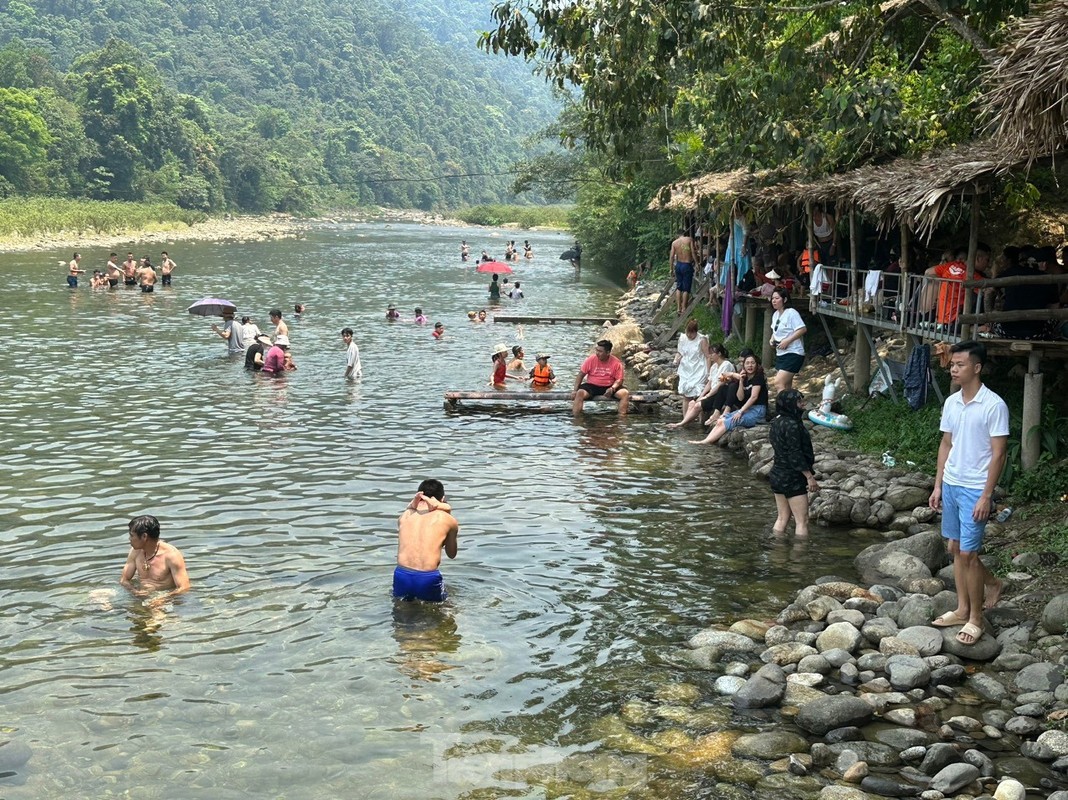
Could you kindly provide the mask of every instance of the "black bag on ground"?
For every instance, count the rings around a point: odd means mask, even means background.
[[[930,369],[931,349],[929,345],[923,344],[914,347],[910,354],[906,365],[904,377],[904,392],[906,400],[913,410],[918,410],[926,404],[927,400],[928,387],[930,380]]]

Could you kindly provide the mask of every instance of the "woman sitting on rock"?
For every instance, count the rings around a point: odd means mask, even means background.
[[[703,440],[690,440],[697,444],[714,444],[727,432],[737,427],[750,428],[766,420],[768,397],[767,379],[756,355],[748,355],[743,362],[743,371],[739,373],[732,373],[731,377],[739,382],[736,396],[737,402],[741,404],[739,409],[725,414],[718,419],[709,435]]]
[[[729,381],[726,375],[734,372],[735,368],[728,358],[728,352],[724,345],[717,343],[709,345],[710,363],[707,372],[707,378],[703,389],[694,402],[684,408],[684,415],[679,422],[668,424],[668,428],[673,429],[683,426],[697,417],[701,413],[719,415],[728,399],[728,389]],[[737,387],[733,389],[736,394]]]
[[[777,517],[773,530],[776,534],[784,534],[792,516],[795,521],[795,533],[799,538],[808,536],[808,492],[818,491],[819,487],[814,475],[814,455],[810,436],[803,423],[804,400],[799,390],[789,389],[778,393],[776,403],[777,415],[771,424],[770,441],[774,451],[773,467],[769,474],[769,482],[776,501]]]

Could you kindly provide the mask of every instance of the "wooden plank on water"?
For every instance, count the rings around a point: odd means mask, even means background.
[[[585,324],[602,325],[607,322],[613,325],[619,321],[613,315],[597,316],[574,316],[570,317],[560,316],[496,315],[492,318],[494,322],[524,324]]]
[[[552,402],[572,402],[574,392],[566,390],[486,390],[470,391],[455,390],[445,392],[444,397],[447,407],[456,408],[460,401],[525,402],[545,403]],[[657,403],[674,394],[667,390],[651,390],[640,392],[631,392],[630,403],[640,405]],[[613,399],[602,396],[586,401],[589,402],[615,402]]]

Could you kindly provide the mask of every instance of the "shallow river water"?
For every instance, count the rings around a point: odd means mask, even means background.
[[[629,784],[631,796],[698,797],[715,781],[650,754],[622,759],[604,739],[605,722],[628,700],[654,697],[676,682],[702,683],[675,653],[690,635],[710,623],[775,611],[812,578],[831,572],[851,578],[851,557],[867,541],[820,529],[806,545],[771,538],[773,503],[767,487],[726,451],[691,446],[654,416],[618,417],[602,405],[576,423],[564,408],[443,411],[441,394],[448,388],[480,388],[490,373],[490,353],[497,342],[546,351],[565,386],[596,337],[595,327],[471,325],[465,311],[486,305],[486,279],[458,261],[459,239],[501,255],[503,231],[366,224],[318,228],[301,241],[183,245],[170,248],[179,266],[172,287],[144,297],[137,290],[68,290],[58,261],[70,253],[0,255],[5,298],[0,404],[0,736],[33,751],[27,764],[0,774],[0,798],[551,797]],[[461,524],[459,557],[443,565],[451,600],[441,607],[393,603],[389,595],[397,518],[423,477],[440,477]],[[266,329],[271,306],[285,309],[298,370],[278,380],[248,374],[188,306],[202,296],[228,297]],[[538,258],[516,268],[528,296],[506,310],[559,315],[612,312],[619,288],[555,258],[570,242],[561,235],[531,233]],[[151,610],[116,587],[127,549],[126,521],[141,512],[160,517],[164,538],[186,554],[194,591],[163,610]],[[390,301],[409,319],[416,304],[448,326],[445,341],[431,341],[430,329],[382,319]],[[364,364],[363,380],[347,384],[339,330],[353,326]],[[664,715],[659,724],[700,736],[702,722]],[[83,267],[102,267],[106,251],[85,251]],[[296,300],[308,304],[302,319],[291,313]]]

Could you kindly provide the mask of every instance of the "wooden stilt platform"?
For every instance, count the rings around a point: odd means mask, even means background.
[[[553,402],[572,402],[574,392],[563,390],[549,390],[545,391],[525,390],[480,390],[478,391],[447,391],[444,396],[444,406],[447,411],[458,408],[461,401],[477,401],[491,403],[518,403],[527,402],[543,404]],[[667,390],[652,390],[654,391],[634,392],[630,394],[629,405],[632,410],[650,411],[673,393]],[[613,399],[601,396],[587,401],[587,403],[616,403]]]
[[[596,317],[592,316],[558,317],[514,315],[498,315],[494,314],[493,322],[524,324],[585,324],[602,325],[607,322],[613,326],[619,321],[613,316],[609,315]]]

